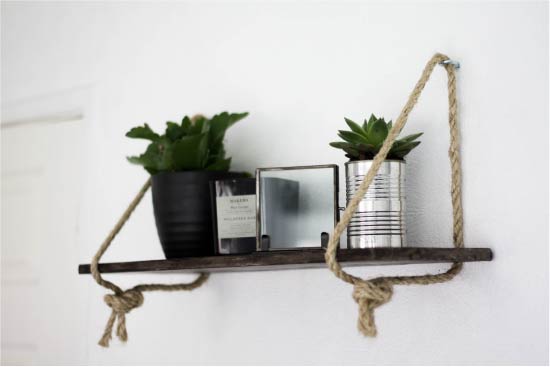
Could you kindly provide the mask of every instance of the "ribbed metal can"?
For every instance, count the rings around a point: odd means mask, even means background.
[[[359,205],[348,226],[347,233],[348,248],[400,247],[405,247],[405,181],[404,177],[405,169],[405,162],[397,160],[386,160],[382,164],[377,174]],[[372,160],[354,161],[346,163],[346,200],[348,204],[356,192],[372,164]]]

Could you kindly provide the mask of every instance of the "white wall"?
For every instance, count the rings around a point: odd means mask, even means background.
[[[76,248],[79,262],[88,262],[99,244],[147,176],[143,170],[126,162],[125,157],[144,149],[144,144],[124,138],[126,130],[145,121],[160,129],[167,120],[198,112],[249,111],[251,116],[231,130],[226,141],[236,169],[301,164],[344,163],[344,156],[327,145],[346,117],[361,119],[372,112],[395,119],[426,62],[437,50],[460,60],[462,67],[458,73],[464,178],[465,237],[467,246],[489,246],[496,252],[493,263],[470,263],[452,283],[429,286],[396,287],[393,301],[376,312],[380,337],[366,340],[356,330],[357,309],[349,287],[325,269],[223,274],[214,274],[206,286],[192,293],[147,294],[144,306],[128,315],[129,342],[123,346],[116,340],[108,351],[95,345],[110,312],[101,299],[105,292],[88,277],[76,275],[76,261],[54,243],[48,243],[68,267],[43,267],[42,293],[67,288],[65,306],[54,307],[55,303],[35,304],[33,311],[41,323],[40,330],[51,330],[29,358],[38,363],[133,364],[291,363],[302,364],[509,364],[548,363],[548,8],[547,2],[392,2],[384,3],[246,2],[92,3],[2,2],[2,119],[18,102],[62,92],[88,90],[82,165],[82,186]],[[408,177],[409,243],[424,246],[451,246],[451,232],[445,78],[443,70],[436,70],[405,130],[425,132],[421,146],[410,155]],[[108,261],[161,258],[149,195],[104,258]],[[355,268],[352,272],[363,276],[400,273],[413,274],[446,269],[445,264],[398,267]],[[129,286],[139,281],[179,281],[192,279],[191,275],[112,275],[108,278]],[[2,327],[3,362],[24,362],[25,350],[17,354],[6,340],[18,338]],[[78,325],[69,332],[57,328],[63,318]],[[59,167],[52,161],[51,170],[75,170],[72,166]],[[72,231],[59,221],[58,231]]]

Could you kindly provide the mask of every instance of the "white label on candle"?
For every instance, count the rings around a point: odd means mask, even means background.
[[[216,199],[218,238],[221,239],[235,238],[252,237],[256,236],[256,195],[238,195],[234,196],[217,197]]]

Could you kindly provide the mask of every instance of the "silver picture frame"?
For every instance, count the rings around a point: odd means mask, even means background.
[[[324,232],[319,233],[319,245],[308,247],[272,247],[268,236],[262,234],[262,194],[263,186],[261,183],[262,177],[262,173],[280,171],[290,171],[305,170],[332,169],[332,193],[333,215],[333,224],[331,230],[335,227],[339,220],[339,167],[335,164],[325,164],[321,165],[317,165],[277,167],[256,168],[256,243],[257,251],[266,251],[297,250],[307,248],[324,248],[328,240],[328,233]]]

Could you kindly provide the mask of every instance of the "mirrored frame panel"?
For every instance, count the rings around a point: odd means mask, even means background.
[[[257,234],[256,239],[258,251],[296,250],[303,248],[324,248],[322,241],[328,241],[328,233],[332,232],[339,219],[338,195],[339,189],[338,166],[334,164],[323,165],[260,168],[256,169],[256,204]]]

